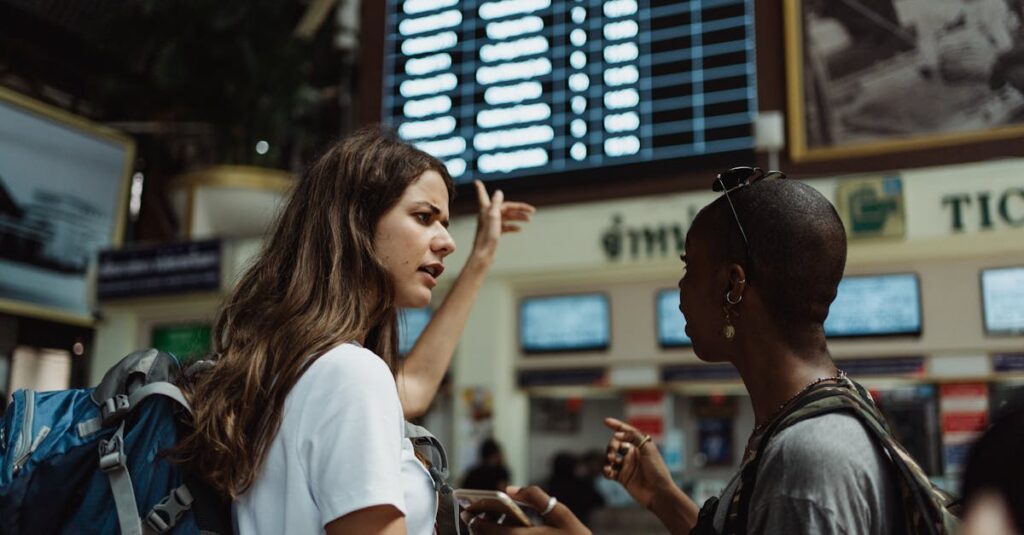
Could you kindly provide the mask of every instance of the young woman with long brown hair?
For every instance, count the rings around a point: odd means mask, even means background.
[[[489,199],[481,183],[476,183],[481,209],[474,249],[451,292],[403,366],[397,364],[398,307],[425,307],[455,245],[447,230],[453,183],[443,163],[379,129],[365,129],[336,144],[302,175],[261,252],[226,301],[214,325],[213,347],[217,362],[189,388],[195,414],[194,430],[179,444],[179,454],[216,490],[231,498],[238,533],[432,533],[437,500],[432,480],[403,433],[403,414],[422,414],[435,393],[502,232],[518,230],[514,221],[526,221],[534,208],[521,203],[505,203],[500,191]]]

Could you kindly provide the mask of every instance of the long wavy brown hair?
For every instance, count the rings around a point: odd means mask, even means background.
[[[223,305],[213,327],[212,348],[215,364],[182,383],[194,409],[193,426],[171,453],[218,491],[234,498],[245,492],[258,476],[271,443],[280,427],[285,399],[306,368],[317,358],[339,343],[361,340],[395,371],[397,348],[397,312],[392,281],[374,251],[373,235],[378,221],[400,198],[407,186],[429,169],[443,176],[451,198],[454,192],[450,176],[441,161],[399,140],[392,132],[376,127],[358,131],[335,145],[307,169],[294,188],[254,263],[243,275]]]

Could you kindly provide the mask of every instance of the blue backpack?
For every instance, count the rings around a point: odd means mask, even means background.
[[[190,406],[171,380],[181,369],[176,359],[167,353],[148,348],[130,354],[108,371],[96,388],[47,392],[15,391],[12,404],[5,410],[0,436],[0,535],[19,533],[117,533],[125,535],[159,534],[231,533],[230,504],[180,464],[166,457],[163,452],[177,443],[179,419],[191,414]]]

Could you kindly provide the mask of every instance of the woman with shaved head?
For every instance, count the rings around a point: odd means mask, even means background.
[[[749,394],[755,417],[742,467],[720,497],[700,507],[674,484],[667,468],[651,439],[625,423],[609,417],[605,422],[612,431],[604,475],[621,483],[633,498],[656,515],[671,533],[889,534],[902,533],[942,533],[943,514],[929,504],[939,502],[922,472],[891,437],[865,391],[838,369],[829,354],[823,324],[844,272],[847,246],[844,228],[831,202],[809,185],[755,168],[735,168],[717,175],[712,188],[723,195],[700,211],[687,236],[683,275],[679,282],[681,308],[696,355],[706,362],[728,362],[736,368]],[[539,488],[511,489],[517,498],[546,512],[544,533],[587,533],[569,513]],[[520,533],[476,518],[473,533]],[[915,499],[926,505],[906,515],[903,499]],[[901,494],[905,472],[910,489],[927,488],[921,493]]]

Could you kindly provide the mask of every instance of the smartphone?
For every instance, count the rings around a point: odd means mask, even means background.
[[[461,509],[472,514],[486,513],[488,519],[499,524],[511,526],[533,526],[534,524],[519,503],[511,499],[506,493],[495,490],[456,489],[453,494],[455,501]]]

